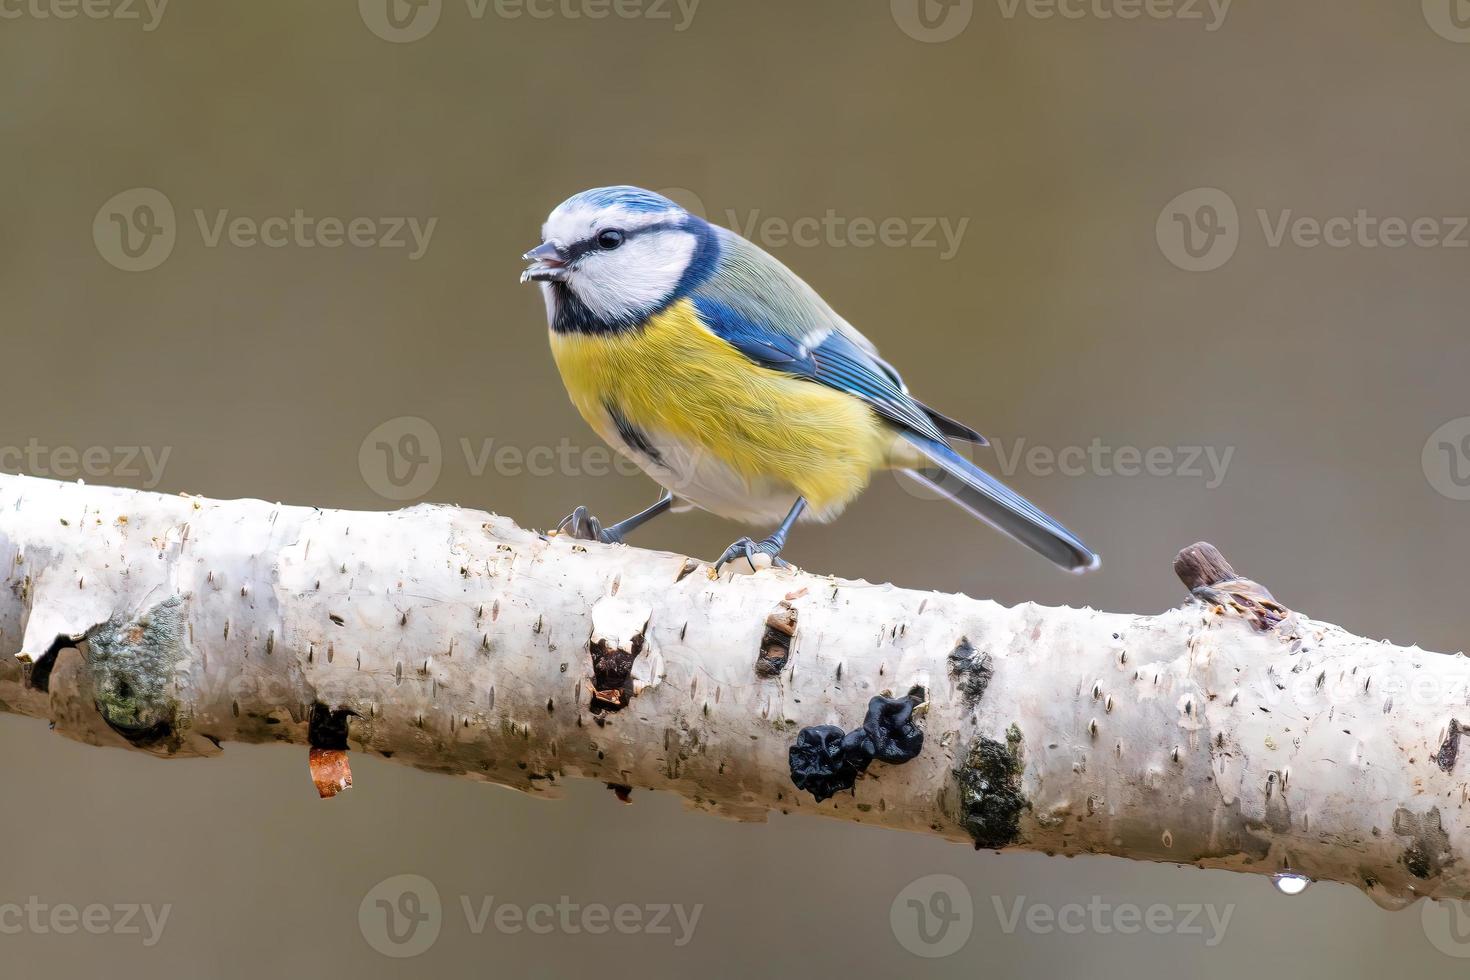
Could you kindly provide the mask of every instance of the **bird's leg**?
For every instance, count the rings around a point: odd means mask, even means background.
[[[756,568],[753,559],[756,554],[764,554],[770,557],[773,565],[786,568],[789,564],[780,557],[790,531],[807,506],[805,498],[799,497],[779,527],[768,537],[760,542],[755,542],[747,536],[731,545],[717,562],[715,567],[717,571],[727,563],[737,558],[744,557],[750,564],[753,572]]]
[[[669,510],[673,501],[672,491],[665,489],[658,501],[648,508],[610,527],[603,528],[600,521],[592,515],[585,506],[580,506],[560,522],[557,528],[558,533],[569,533],[574,539],[599,541],[603,543],[621,543],[627,534]]]

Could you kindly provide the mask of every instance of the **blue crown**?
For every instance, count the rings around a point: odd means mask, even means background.
[[[585,204],[598,209],[615,206],[639,213],[655,213],[671,210],[683,210],[675,202],[659,194],[637,187],[626,185],[620,185],[587,190],[572,197],[567,203]]]

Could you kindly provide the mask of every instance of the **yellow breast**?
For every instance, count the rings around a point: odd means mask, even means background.
[[[872,469],[883,466],[893,436],[872,410],[854,396],[756,365],[703,326],[691,301],[681,300],[637,330],[605,335],[551,333],[552,351],[572,400],[585,419],[609,442],[617,443],[608,411],[611,407],[637,428],[702,448],[748,480],[782,483],[804,496],[817,512],[838,509],[865,487]]]

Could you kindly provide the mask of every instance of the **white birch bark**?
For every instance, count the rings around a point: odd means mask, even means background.
[[[707,566],[679,556],[540,536],[500,517],[442,505],[372,514],[162,495],[0,476],[0,709],[50,719],[59,733],[88,742],[175,756],[215,754],[229,740],[328,744],[346,722],[349,749],[550,796],[572,776],[680,793],[694,808],[752,821],[774,809],[822,814],[984,845],[1121,857],[1351,882],[1390,907],[1423,896],[1470,898],[1467,760],[1457,760],[1462,719],[1470,725],[1470,660],[1370,641],[1294,614],[1276,628],[1259,632],[1237,609],[1196,601],[1158,616],[1019,606],[777,570],[713,580]],[[788,752],[803,727],[859,728],[874,695],[901,697],[922,688],[923,750],[902,766],[874,762],[851,790],[819,804],[793,786]],[[326,796],[343,782],[330,762],[317,771]]]

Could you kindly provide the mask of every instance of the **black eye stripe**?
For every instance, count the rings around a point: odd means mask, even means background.
[[[597,243],[598,236],[607,229],[601,229],[591,237],[577,242],[563,250],[565,261],[574,262],[587,253],[602,250]],[[618,229],[624,236],[624,245],[642,235],[659,231],[683,229],[684,225],[680,222],[661,222],[632,230]]]

